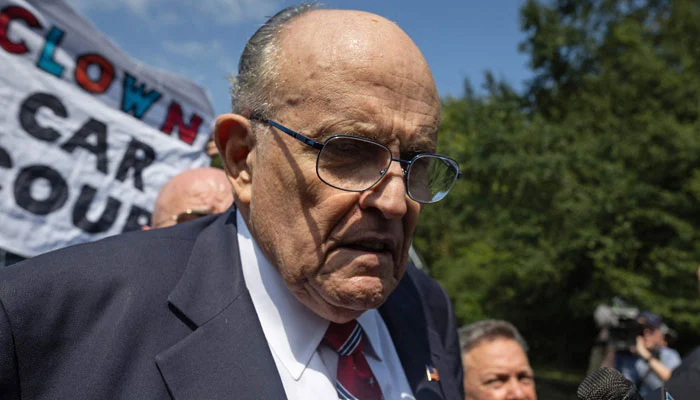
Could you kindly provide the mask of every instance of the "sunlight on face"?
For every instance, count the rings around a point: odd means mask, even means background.
[[[411,241],[421,206],[407,196],[401,166],[393,162],[381,181],[371,188],[361,192],[341,191],[322,182],[316,171],[317,150],[304,145],[276,129],[267,128],[254,152],[248,226],[269,261],[276,266],[286,285],[301,303],[325,319],[341,323],[357,317],[366,310],[379,307],[396,287],[405,271]],[[413,151],[434,152],[439,118],[439,102],[432,77],[419,51],[406,35],[390,22],[365,13],[324,11],[310,13],[294,22],[281,44],[284,56],[278,70],[286,84],[276,90],[276,97],[283,106],[274,116],[275,121],[320,142],[336,134],[369,137],[387,146],[396,157]]]
[[[482,342],[463,355],[465,396],[465,400],[536,400],[534,376],[526,355],[520,346],[515,340],[504,338],[497,338],[494,340]]]

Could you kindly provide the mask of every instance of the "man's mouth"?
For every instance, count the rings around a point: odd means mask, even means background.
[[[338,244],[337,248],[342,248],[350,250],[360,251],[370,253],[392,253],[395,249],[394,243],[390,238],[376,237],[367,237],[365,238],[354,238]]]
[[[349,243],[343,246],[344,247],[349,248],[355,250],[371,252],[387,252],[391,250],[391,247],[386,243],[381,242],[377,241],[361,241],[357,242]]]

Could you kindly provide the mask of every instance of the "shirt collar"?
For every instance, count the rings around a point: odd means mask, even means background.
[[[381,316],[377,310],[372,309],[365,312],[359,317],[357,319],[365,334],[368,344],[366,353],[379,361],[382,361],[383,348],[382,347],[382,341],[380,340],[379,323],[378,319],[381,319]]]
[[[327,329],[329,323],[300,303],[288,289],[280,275],[267,259],[253,239],[240,213],[237,210],[237,219],[238,235],[242,266],[245,282],[250,294],[264,333],[270,347],[293,378],[297,381],[301,376],[321,341]]]
[[[322,318],[303,305],[289,290],[278,272],[267,259],[251,235],[249,230],[239,211],[236,211],[237,217],[238,240],[244,279],[267,341],[270,347],[292,377],[296,380],[300,378],[313,355],[316,351],[329,325],[329,321]],[[371,310],[362,314],[358,320],[369,342],[368,354],[380,360],[382,352],[379,330],[376,318],[382,318],[376,310]]]

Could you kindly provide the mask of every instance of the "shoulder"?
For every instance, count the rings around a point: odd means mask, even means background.
[[[426,308],[435,311],[451,312],[451,304],[447,293],[439,283],[422,271],[411,264],[409,264],[406,273],[407,278],[414,284],[417,291],[420,296],[421,300]]]
[[[47,253],[0,270],[0,300],[8,312],[18,309],[28,309],[34,306],[44,309],[54,304],[64,304],[92,298],[101,299],[111,296],[130,296],[138,299],[137,292],[147,296],[158,291],[153,288],[175,285],[187,262],[198,234],[213,218],[206,218],[210,221],[193,222],[187,226],[127,233],[90,243],[73,246]]]
[[[159,258],[167,258],[172,255],[168,252],[174,248],[194,242],[199,229],[186,229],[169,228],[145,231],[135,231],[114,236],[93,242],[76,245],[39,255],[8,267],[0,271],[1,281],[14,281],[26,279],[30,276],[39,277],[46,275],[56,276],[68,272],[89,271],[93,273],[116,273]],[[117,265],[121,268],[112,268]]]
[[[675,350],[667,347],[663,347],[660,351],[659,356],[661,362],[668,367],[672,369],[678,366],[681,362],[681,358],[679,353]]]
[[[451,332],[455,325],[453,312],[451,302],[446,292],[440,284],[424,272],[418,269],[413,265],[409,263],[407,270],[395,293],[392,295],[394,303],[400,303],[403,312],[414,312],[418,309],[423,310],[425,320],[431,328],[443,338]]]

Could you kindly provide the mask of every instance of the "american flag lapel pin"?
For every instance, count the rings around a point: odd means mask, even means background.
[[[436,368],[431,365],[427,364],[426,367],[426,373],[428,382],[432,381],[436,381],[436,382],[440,380],[439,376],[438,371]]]

